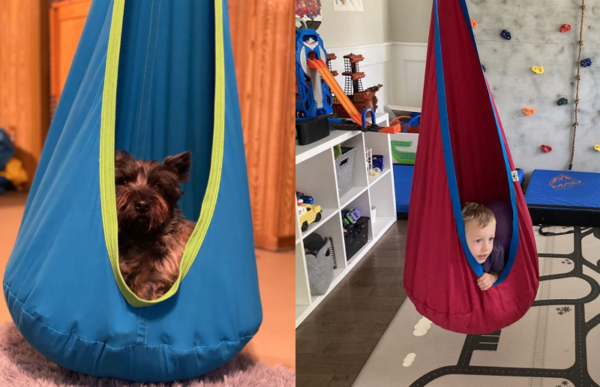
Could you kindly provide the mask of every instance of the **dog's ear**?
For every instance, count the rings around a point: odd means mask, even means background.
[[[163,164],[168,168],[177,174],[180,182],[187,182],[189,178],[189,172],[191,168],[191,154],[189,150],[174,156],[169,156],[164,159]]]
[[[116,162],[120,161],[124,161],[128,160],[133,159],[133,156],[126,151],[122,150],[120,150],[115,152],[115,160]]]

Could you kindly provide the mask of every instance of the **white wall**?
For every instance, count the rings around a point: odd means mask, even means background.
[[[322,23],[318,30],[328,53],[335,53],[339,59],[332,62],[332,67],[340,73],[336,79],[343,89],[345,77],[341,75],[344,67],[344,61],[343,56],[351,53],[362,54],[365,59],[360,65],[360,70],[365,73],[365,77],[362,81],[364,89],[381,83],[385,86],[377,93],[379,112],[384,112],[383,106],[392,102],[392,72],[389,49],[390,36],[391,30],[389,24],[389,3],[396,0],[363,0],[364,12],[333,11],[333,0],[322,0]]]
[[[388,2],[393,2],[396,0],[363,0],[364,12],[333,11],[333,0],[322,0],[321,5],[322,23],[318,31],[324,41],[326,48],[331,47],[359,46],[363,45],[385,43],[390,42],[390,31],[388,13],[389,9]]]
[[[389,0],[389,7],[390,40],[394,42],[427,43],[429,31],[433,0]]]

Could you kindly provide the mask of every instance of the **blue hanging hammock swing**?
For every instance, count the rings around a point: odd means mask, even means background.
[[[257,332],[262,316],[255,259],[245,155],[225,0],[205,1],[185,0],[163,1],[124,0],[94,0],[33,181],[16,244],[6,268],[3,287],[10,314],[25,339],[44,356],[69,369],[91,375],[125,379],[140,382],[165,382],[196,377],[230,361]],[[183,255],[179,278],[170,290],[157,301],[140,300],[126,285],[119,269],[114,171],[114,148],[127,150],[139,159],[159,159],[191,149],[193,160],[189,183],[185,184],[180,206],[186,218],[198,221]]]

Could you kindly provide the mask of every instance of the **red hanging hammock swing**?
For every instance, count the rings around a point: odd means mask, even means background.
[[[460,333],[487,334],[511,325],[526,313],[535,299],[539,283],[538,260],[530,215],[517,179],[512,178],[516,172],[494,101],[481,65],[465,0],[434,0],[428,47],[421,123],[410,205],[404,276],[404,286],[408,296],[421,314],[442,328]],[[512,231],[508,258],[504,269],[495,285],[488,290],[482,292],[476,284],[483,270],[470,252],[466,242],[460,203],[473,202],[488,204],[497,200],[509,201],[512,208]]]

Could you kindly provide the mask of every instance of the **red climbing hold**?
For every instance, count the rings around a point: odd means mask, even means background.
[[[563,24],[560,28],[560,32],[563,33],[567,32],[571,30],[571,25],[567,24]]]
[[[546,145],[542,144],[540,148],[544,153],[548,153],[552,151],[552,147],[548,145]]]

